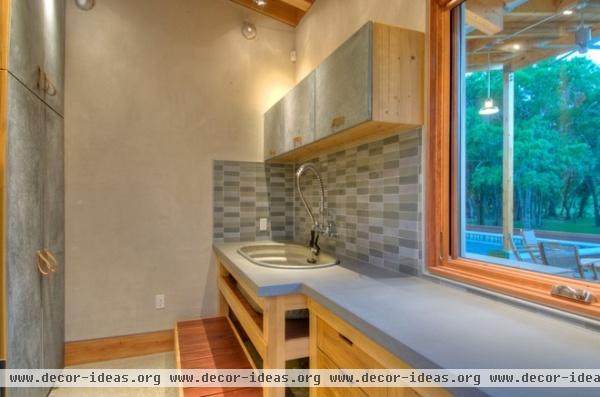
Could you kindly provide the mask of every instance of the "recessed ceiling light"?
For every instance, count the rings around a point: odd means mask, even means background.
[[[517,43],[516,43],[512,45],[513,50],[517,51],[521,49],[521,45]]]
[[[255,4],[260,7],[262,7],[266,6],[267,2],[267,0],[254,0]]]
[[[564,10],[563,13],[562,11],[563,15],[569,16],[567,15],[571,15],[573,14],[573,10],[569,9],[568,9],[566,10]]]

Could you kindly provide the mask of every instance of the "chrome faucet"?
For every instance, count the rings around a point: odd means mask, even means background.
[[[332,237],[335,236],[335,224],[331,221],[327,221],[325,217],[325,189],[321,175],[316,166],[312,163],[305,163],[300,166],[296,173],[296,183],[300,198],[312,222],[311,231],[311,236],[309,246],[311,251],[312,257],[308,259],[308,263],[316,263],[320,251],[320,247],[318,244],[319,236],[323,234],[328,237]],[[300,183],[301,176],[307,171],[311,171],[318,181],[320,190],[320,203],[319,207],[320,215],[320,221],[316,219],[312,211],[303,194]]]

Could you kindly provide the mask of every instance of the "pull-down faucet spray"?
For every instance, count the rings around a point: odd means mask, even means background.
[[[306,260],[310,263],[316,263],[320,251],[320,247],[318,244],[319,236],[322,234],[331,237],[335,235],[335,224],[331,221],[326,221],[325,216],[325,191],[322,178],[318,170],[314,164],[310,163],[305,163],[299,167],[296,173],[296,183],[299,195],[302,202],[312,222],[311,230],[311,234],[309,246],[312,254],[311,258]],[[318,181],[320,190],[320,203],[319,207],[320,215],[320,221],[316,219],[312,211],[303,194],[300,183],[301,176],[307,171],[311,171]]]

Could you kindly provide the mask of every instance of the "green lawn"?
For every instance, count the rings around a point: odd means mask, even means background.
[[[543,225],[536,229],[551,231],[559,231],[573,233],[600,234],[600,227],[595,227],[593,218],[584,218],[580,219],[567,221],[559,219],[545,219]],[[522,228],[522,222],[515,222],[515,228]]]

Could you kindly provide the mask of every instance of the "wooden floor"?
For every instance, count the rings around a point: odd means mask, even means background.
[[[224,369],[231,368],[248,369],[252,367],[240,345],[226,317],[217,317],[206,319],[178,322],[177,329],[178,363],[182,369],[205,369],[220,368]],[[227,388],[215,387],[213,388],[183,388],[183,397],[221,396],[226,397],[262,397],[262,388]]]

